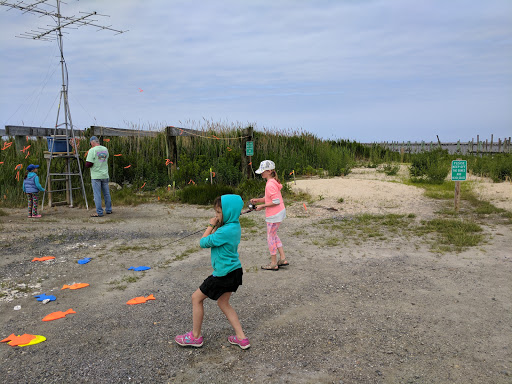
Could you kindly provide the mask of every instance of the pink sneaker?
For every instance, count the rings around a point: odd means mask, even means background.
[[[193,333],[192,331],[183,335],[179,335],[175,337],[175,341],[181,346],[185,346],[200,347],[203,345],[203,338],[202,336],[198,338],[194,338]]]
[[[41,217],[40,213],[39,215],[33,215],[32,218],[40,218]]]
[[[241,340],[236,337],[236,335],[232,336],[229,336],[228,339],[229,343],[234,344],[232,345],[237,345],[242,349],[248,349],[250,346],[249,339],[247,338]]]

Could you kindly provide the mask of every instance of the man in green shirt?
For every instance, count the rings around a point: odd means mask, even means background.
[[[91,136],[90,141],[91,148],[88,152],[85,167],[91,169],[91,181],[93,190],[94,200],[96,208],[96,212],[90,216],[95,217],[99,217],[103,216],[101,193],[102,193],[105,201],[105,210],[107,214],[111,214],[112,212],[111,198],[109,190],[109,185],[108,162],[109,154],[108,149],[100,144],[98,138],[95,136]]]

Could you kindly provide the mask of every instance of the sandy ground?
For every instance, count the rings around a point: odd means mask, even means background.
[[[367,213],[377,214],[392,213],[401,214],[415,212],[422,216],[432,216],[436,202],[423,198],[423,189],[416,187],[400,184],[400,180],[407,175],[407,166],[402,166],[397,176],[387,176],[383,173],[370,168],[355,168],[347,177],[326,179],[316,178],[301,180],[291,184],[293,190],[308,192],[321,206],[329,206],[339,209],[348,214]],[[512,182],[494,183],[489,179],[468,174],[468,181],[472,183],[478,197],[495,205],[500,208],[512,211]],[[343,201],[339,201],[340,197]]]
[[[268,261],[263,212],[245,214],[240,255],[244,270],[244,282],[231,301],[253,346],[244,352],[226,341],[232,330],[217,306],[211,301],[205,303],[204,346],[198,350],[183,349],[172,342],[174,335],[191,330],[190,296],[211,271],[209,252],[198,247],[199,234],[181,238],[205,227],[213,212],[210,208],[155,203],[132,207],[115,207],[114,214],[98,219],[89,218],[90,212],[62,207],[46,210],[40,220],[26,219],[24,209],[4,209],[9,216],[0,216],[1,255],[0,260],[0,337],[26,333],[46,336],[46,342],[21,348],[0,344],[0,383],[59,383],[66,382],[109,383],[424,383],[512,383],[512,284],[511,225],[492,216],[481,221],[486,242],[461,252],[433,253],[430,239],[399,231],[382,233],[379,237],[364,237],[361,231],[352,234],[325,223],[348,222],[357,214],[414,213],[410,226],[435,217],[443,202],[427,199],[418,188],[402,185],[379,173],[357,169],[348,178],[300,180],[293,187],[310,192],[316,200],[305,208],[302,202],[288,203],[288,217],[279,231],[291,265],[276,272],[261,271],[260,266]],[[482,183],[481,195],[508,207],[509,185]],[[55,321],[41,322],[48,313],[73,308],[77,313]],[[154,294],[157,300],[134,306],[125,305],[130,298]],[[31,296],[40,293],[58,296],[55,302],[40,304]],[[75,291],[61,290],[64,283],[85,282],[91,286]],[[40,263],[29,261],[34,257],[54,255],[57,260]],[[126,268],[143,265],[153,268],[146,272],[132,272]],[[92,262],[81,266],[77,260],[91,256]]]

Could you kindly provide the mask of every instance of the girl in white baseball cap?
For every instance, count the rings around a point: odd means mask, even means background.
[[[281,267],[290,265],[286,259],[282,244],[277,234],[277,231],[281,223],[286,217],[286,211],[281,193],[282,186],[275,170],[275,165],[273,161],[269,160],[265,160],[260,163],[259,168],[255,172],[267,180],[265,190],[265,196],[262,198],[254,198],[250,200],[252,204],[263,203],[255,206],[257,211],[265,209],[266,215],[268,248],[271,256],[271,261],[269,265],[265,265],[261,267],[262,269],[276,271]],[[277,260],[277,251],[281,257]]]

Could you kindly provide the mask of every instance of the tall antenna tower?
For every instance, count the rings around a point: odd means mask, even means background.
[[[73,207],[73,199],[72,190],[78,188],[72,188],[71,176],[80,175],[81,188],[87,210],[88,206],[78,151],[76,144],[68,98],[68,73],[63,50],[63,28],[76,28],[84,26],[90,26],[95,27],[99,30],[108,30],[120,34],[128,31],[119,30],[103,25],[97,24],[96,16],[109,17],[95,12],[86,13],[81,11],[79,16],[65,16],[61,14],[61,3],[65,3],[59,0],[55,0],[56,5],[48,4],[48,0],[41,0],[30,3],[19,1],[12,3],[0,0],[0,5],[19,10],[23,12],[49,17],[54,20],[55,24],[20,34],[16,37],[36,40],[57,41],[60,50],[62,79],[62,86],[54,133],[49,150],[46,184],[45,188],[49,194],[50,206],[52,205],[51,192],[66,191],[66,203]],[[67,171],[58,173],[51,172],[51,164],[53,158],[65,158]],[[66,188],[61,190],[51,190],[52,181],[66,181]],[[54,151],[56,140],[65,141],[65,153]],[[72,172],[70,161],[73,157],[77,160],[78,172]],[[57,135],[59,127],[64,131],[66,135]],[[52,179],[52,176],[66,176],[61,179]],[[71,154],[69,146],[70,141],[74,147]],[[63,116],[61,116],[61,106],[63,110]],[[44,206],[44,195],[43,197],[43,208]]]

